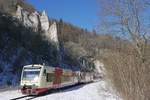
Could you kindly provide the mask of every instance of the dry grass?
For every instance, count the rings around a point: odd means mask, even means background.
[[[137,54],[135,49],[129,50],[129,48],[126,48],[128,52],[129,53],[117,52],[113,52],[107,53],[107,57],[106,55],[105,58],[104,62],[106,65],[107,72],[109,77],[111,80],[111,81],[119,93],[120,93],[124,100],[150,100],[150,47],[149,49],[147,45],[147,47],[143,49],[145,51],[142,51],[143,55],[143,58],[140,58],[138,54]]]

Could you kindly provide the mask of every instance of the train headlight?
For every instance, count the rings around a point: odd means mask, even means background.
[[[37,75],[34,79],[35,82],[37,82],[39,78]]]

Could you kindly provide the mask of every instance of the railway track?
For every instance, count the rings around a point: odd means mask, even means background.
[[[85,85],[86,84],[81,83],[83,84],[78,84],[66,87],[63,88],[50,90],[47,92],[37,96],[30,95],[22,96],[10,99],[11,100],[30,100],[40,97],[48,95],[55,93],[62,92],[66,92],[68,89],[69,91],[74,90],[71,88],[75,88],[76,89],[81,87]]]
[[[28,95],[26,96],[22,96],[15,98],[9,100],[23,100],[21,99],[26,100],[31,100],[38,97],[39,96],[32,96]]]

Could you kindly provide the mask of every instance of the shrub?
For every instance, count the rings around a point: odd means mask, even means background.
[[[108,76],[111,80],[111,81],[114,85],[118,91],[122,96],[125,100],[150,100],[150,94],[149,96],[150,90],[150,85],[149,87],[150,81],[150,77],[149,79],[150,73],[150,65],[149,67],[150,62],[149,57],[150,59],[150,49],[148,45],[143,48],[144,50],[143,58],[140,57],[134,48],[127,48],[125,49],[129,52],[128,53],[118,52],[111,52],[107,53],[107,57],[106,55],[104,61],[105,62]],[[130,51],[127,49],[131,49]]]

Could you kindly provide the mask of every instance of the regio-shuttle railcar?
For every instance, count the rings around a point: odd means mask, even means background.
[[[78,71],[74,71],[66,69],[63,69],[58,67],[54,67],[43,65],[33,64],[35,65],[28,65],[24,66],[22,72],[20,86],[21,84],[21,91],[23,94],[34,95],[38,95],[46,92],[51,89],[56,89],[65,87],[73,85],[80,83],[84,83],[93,81],[93,77],[92,77],[91,73],[85,73]]]

